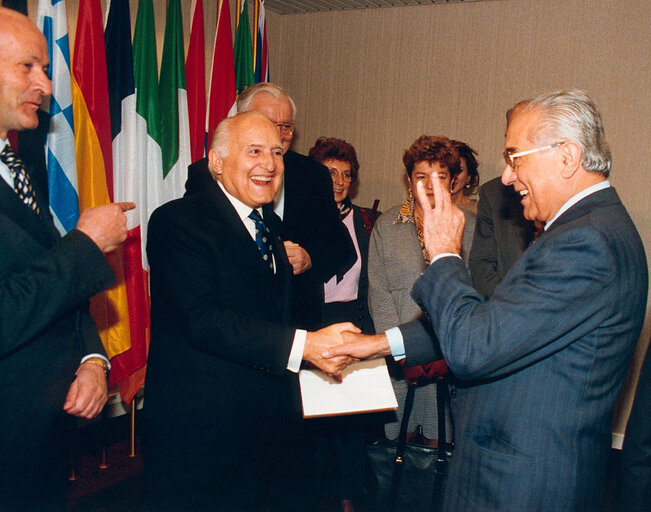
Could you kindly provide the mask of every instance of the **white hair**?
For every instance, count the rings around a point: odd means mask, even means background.
[[[531,99],[522,107],[522,111],[540,111],[540,117],[536,126],[529,136],[535,142],[540,145],[553,143],[561,141],[572,141],[577,143],[582,149],[581,165],[588,171],[600,173],[608,177],[611,166],[611,154],[604,132],[600,113],[593,101],[585,92],[576,89],[542,94]]]

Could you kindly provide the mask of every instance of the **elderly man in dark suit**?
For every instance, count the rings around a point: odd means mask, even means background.
[[[132,208],[133,204],[115,204],[83,211],[75,229],[62,238],[56,230],[49,212],[47,197],[29,175],[45,177],[44,154],[32,155],[24,160],[9,146],[7,131],[33,129],[38,125],[37,110],[44,98],[52,93],[46,71],[49,61],[46,41],[38,29],[27,17],[5,8],[0,8],[0,405],[0,509],[4,511],[63,510],[64,500],[66,431],[72,426],[72,415],[91,419],[100,412],[107,399],[106,375],[108,365],[100,339],[88,311],[87,299],[113,284],[114,277],[102,254],[116,248],[126,237],[126,219],[122,209]]]
[[[576,90],[552,93],[533,98],[517,112],[507,131],[503,183],[512,186],[520,197],[526,219],[545,223],[545,232],[522,255],[488,299],[477,293],[459,256],[464,216],[440,185],[435,187],[435,207],[424,213],[425,244],[433,262],[413,288],[412,295],[428,315],[439,342],[436,346],[418,333],[422,326],[403,325],[396,331],[328,351],[328,355],[364,357],[375,354],[406,356],[407,364],[419,364],[443,355],[458,381],[452,399],[457,441],[444,498],[445,511],[592,511],[601,509],[611,438],[612,411],[644,319],[648,283],[647,264],[641,239],[614,189],[607,180],[611,162],[599,112],[587,94]]]
[[[251,86],[241,93],[237,101],[238,112],[259,111],[275,124],[281,138],[285,171],[284,178],[274,201],[274,210],[282,221],[279,234],[285,241],[285,248],[293,268],[293,280],[294,297],[292,305],[292,318],[296,325],[308,329],[321,328],[321,306],[323,302],[323,283],[329,281],[334,275],[343,276],[356,260],[355,249],[345,228],[340,221],[337,207],[333,199],[331,178],[327,169],[313,160],[290,150],[295,131],[296,108],[293,99],[280,87],[271,83],[262,82]],[[206,158],[189,165],[186,195],[197,192],[212,182]]]
[[[215,181],[200,192],[163,205],[154,212],[149,222],[147,251],[151,268],[152,336],[148,368],[146,420],[147,469],[152,510],[256,510],[270,505],[279,478],[293,461],[286,453],[279,453],[284,441],[293,442],[292,429],[294,421],[290,392],[303,359],[329,373],[336,375],[346,362],[324,360],[320,353],[332,343],[341,343],[339,328],[355,329],[351,323],[307,333],[291,326],[291,267],[283,244],[276,234],[277,218],[270,207],[283,176],[283,149],[275,125],[259,112],[247,112],[222,121],[214,133],[208,158]]]
[[[533,239],[535,231],[534,223],[523,218],[519,195],[509,186],[505,186],[499,177],[486,182],[479,190],[479,197],[477,219],[468,261],[469,269],[475,289],[486,296],[490,296],[511,267],[521,256]]]

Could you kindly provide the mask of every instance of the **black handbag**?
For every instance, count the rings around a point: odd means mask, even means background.
[[[452,448],[445,441],[445,406],[448,393],[446,379],[437,382],[438,444],[437,448],[411,442],[407,443],[407,431],[415,394],[415,384],[409,384],[399,436],[397,440],[380,439],[366,446],[369,504],[372,510],[391,512],[436,512],[440,510],[447,471],[448,450]]]

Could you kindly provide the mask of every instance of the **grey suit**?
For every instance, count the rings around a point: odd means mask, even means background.
[[[423,319],[423,313],[409,293],[413,284],[427,268],[427,264],[424,260],[414,223],[395,223],[401,206],[395,206],[379,217],[372,233],[369,248],[369,307],[377,332],[382,332],[392,327],[417,319]],[[424,435],[432,440],[438,437],[436,412],[436,382],[419,385],[416,391],[413,410],[410,416],[409,432],[414,431],[418,425],[422,425]],[[407,385],[399,369],[392,368],[392,381],[399,403],[397,414],[397,420],[386,424],[385,431],[388,438],[395,440],[398,436],[407,390]],[[466,217],[462,246],[464,255],[468,254],[472,241],[476,216],[471,212],[463,210]]]
[[[641,239],[613,187],[591,194],[563,213],[535,244],[529,247],[487,301],[473,289],[471,279],[459,258],[447,257],[436,261],[415,284],[412,295],[429,315],[441,350],[454,374],[465,382],[458,385],[453,398],[457,446],[451,464],[444,506],[446,511],[594,511],[600,508],[611,437],[612,409],[623,382],[630,356],[639,336],[645,312],[648,282],[647,264]],[[405,345],[408,363],[420,363],[438,356],[438,347],[406,328]]]

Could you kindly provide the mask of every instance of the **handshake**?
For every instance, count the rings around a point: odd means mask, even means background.
[[[331,325],[314,332],[308,332],[303,355],[303,359],[338,381],[342,380],[342,371],[351,363],[359,360],[390,355],[390,348],[385,334],[369,335],[363,335],[359,329],[351,323],[340,323]]]

